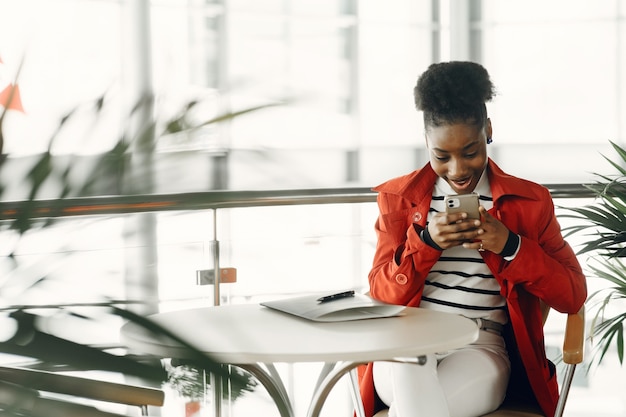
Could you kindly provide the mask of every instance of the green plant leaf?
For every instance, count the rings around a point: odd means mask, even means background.
[[[16,311],[11,314],[18,324],[18,329],[14,336],[4,342],[0,343],[0,351],[17,355],[35,358],[47,364],[66,365],[72,369],[91,370],[104,370],[132,375],[154,381],[162,382],[166,380],[167,374],[160,364],[146,364],[127,357],[114,355],[93,347],[70,341],[38,330],[36,323],[39,316],[25,311]]]
[[[226,378],[230,378],[230,382],[236,391],[245,390],[249,383],[247,379],[238,374],[229,374],[226,368],[212,359],[178,336],[147,318],[128,310],[112,306],[112,313],[139,325],[149,331],[160,337],[164,336],[176,342],[182,347],[186,349],[187,355],[184,356],[198,369],[204,370]]]
[[[623,323],[619,323],[619,330],[617,336],[617,350],[618,358],[621,365],[623,363],[624,355],[624,344],[623,327]]]
[[[618,154],[622,161],[626,161],[626,150],[625,150],[620,146],[616,143],[612,141],[609,141],[613,148]],[[604,157],[622,174],[620,175],[626,176],[626,169],[621,165],[609,159],[610,158]]]

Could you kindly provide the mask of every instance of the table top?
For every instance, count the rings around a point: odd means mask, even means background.
[[[401,316],[396,317],[325,323],[314,322],[254,304],[244,304],[190,309],[155,314],[148,317],[157,324],[166,328],[196,348],[222,363],[241,364],[288,362],[366,362],[421,355],[458,348],[475,341],[479,333],[475,322],[461,316],[425,309],[407,307]],[[124,343],[135,350],[164,357],[186,358],[185,349],[169,338],[155,336],[134,323],[126,323],[121,330],[121,336]]]

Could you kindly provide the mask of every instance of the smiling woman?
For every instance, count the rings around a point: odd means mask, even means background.
[[[548,190],[541,185],[505,174],[486,154],[492,131],[485,104],[492,97],[494,88],[486,70],[478,64],[464,60],[433,64],[419,78],[414,91],[417,108],[423,112],[426,140],[431,162],[412,173],[389,180],[376,188],[380,213],[375,227],[378,241],[369,278],[371,296],[385,302],[450,312],[476,319],[482,331],[477,341],[463,348],[431,355],[426,364],[377,362],[368,365],[362,374],[361,389],[367,417],[372,416],[380,405],[378,397],[396,417],[423,416],[477,417],[498,409],[507,394],[521,397],[548,416],[553,416],[558,396],[557,384],[544,348],[541,303],[572,313],[578,312],[586,298],[586,281],[574,253],[561,236]],[[469,218],[467,212],[448,212],[443,197],[457,193],[463,195],[474,192],[481,196],[480,219]]]

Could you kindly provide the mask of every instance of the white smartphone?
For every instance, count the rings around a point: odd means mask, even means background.
[[[449,195],[444,198],[446,213],[452,214],[450,213],[466,212],[469,218],[480,220],[479,205],[479,197],[477,193],[469,193],[471,194]]]

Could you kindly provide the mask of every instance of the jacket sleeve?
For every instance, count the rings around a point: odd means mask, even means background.
[[[518,229],[521,236],[521,245],[517,256],[510,262],[502,262],[499,274],[506,281],[505,285],[521,285],[525,290],[541,299],[551,307],[563,313],[574,313],[578,311],[587,298],[586,279],[574,252],[570,246],[564,239],[554,211],[554,206],[548,191],[545,189],[545,196],[538,201],[532,203],[535,207],[523,209],[523,214],[520,206]],[[519,204],[531,204],[526,201]]]
[[[377,236],[377,245],[373,262],[373,266],[369,274],[370,294],[375,298],[389,303],[414,306],[419,305],[426,277],[432,266],[438,259],[441,252],[425,244],[419,236],[418,232],[423,226],[414,226],[412,219],[418,209],[398,196],[381,192],[377,199],[380,213],[375,225],[375,229]]]

